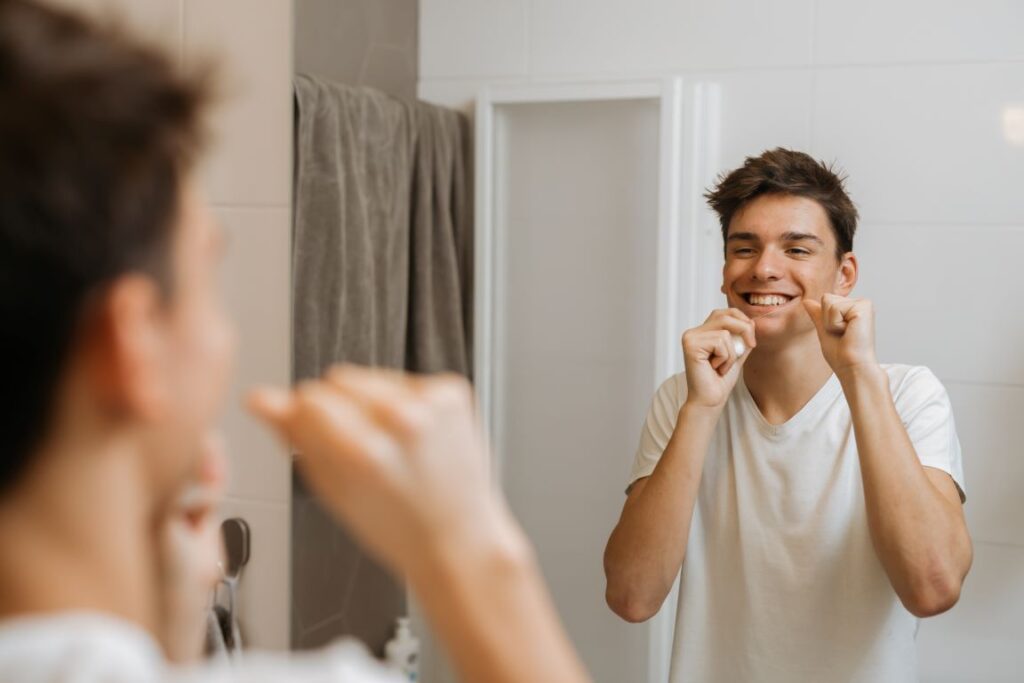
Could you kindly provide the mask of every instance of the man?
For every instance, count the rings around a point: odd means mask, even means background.
[[[872,303],[849,297],[858,279],[858,262],[852,244],[858,214],[835,172],[802,153],[777,148],[752,159],[723,177],[707,199],[720,218],[725,247],[722,290],[730,305],[683,335],[684,372],[668,380],[658,389],[642,432],[624,508],[606,548],[607,602],[627,621],[640,622],[656,614],[678,574],[681,580],[670,681],[843,681],[916,681],[915,618],[940,614],[956,603],[973,554],[963,515],[961,455],[947,394],[927,368],[879,364],[875,356]]]
[[[355,683],[397,680],[353,644],[344,644],[300,659],[247,656],[248,664],[232,670],[175,669],[167,661],[194,662],[204,636],[204,604],[216,574],[215,506],[223,480],[222,461],[210,441],[235,343],[215,291],[222,240],[192,180],[192,166],[202,146],[201,119],[210,89],[208,76],[180,74],[173,59],[67,13],[27,0],[0,0],[0,351],[8,363],[0,396],[0,545],[0,681],[349,681]],[[417,378],[342,367],[296,390],[264,390],[253,395],[251,408],[304,453],[299,463],[327,504],[384,563],[407,577],[465,680],[581,682],[587,679],[552,609],[528,544],[488,482],[467,384],[453,378]]]

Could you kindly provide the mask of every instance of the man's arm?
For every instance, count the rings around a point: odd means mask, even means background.
[[[651,476],[635,483],[628,496],[619,521],[609,538],[604,557],[604,566],[607,580],[606,601],[615,613],[629,622],[645,621],[656,613],[670,590],[683,562],[705,457],[716,425],[726,402],[738,379],[749,350],[740,357],[736,355],[732,335],[741,335],[748,349],[756,347],[753,322],[739,310],[730,309],[713,312],[702,326],[688,331],[683,338],[683,351],[686,370],[687,398],[679,413],[671,436]]]
[[[669,443],[651,476],[637,481],[631,488],[619,520],[608,541],[604,556],[604,565],[607,581],[606,600],[610,608],[623,619],[634,623],[647,620],[659,610],[672,585],[684,559],[693,512],[701,478],[704,459],[720,410],[683,405]]]
[[[957,487],[947,473],[921,464],[893,402],[886,373],[878,366],[845,373],[840,379],[851,410],[862,472],[869,527],[875,549],[895,591],[908,610],[920,618],[945,612],[956,603],[972,561],[972,548]]]
[[[863,480],[869,528],[874,548],[899,599],[910,612],[922,618],[944,612],[955,604],[972,561],[971,543],[956,486],[947,474],[922,465],[894,404],[886,373],[877,363],[874,352],[873,310],[870,302],[827,295],[819,302],[803,302],[816,325],[824,354],[840,381],[851,411]]]
[[[500,683],[585,683],[590,680],[566,635],[551,602],[530,547],[486,473],[486,450],[474,420],[471,391],[466,381],[452,378],[417,378],[387,371],[345,367],[331,371],[324,380],[304,383],[295,391],[265,390],[254,395],[250,407],[301,452],[296,461],[313,490],[371,552],[394,572],[407,576],[459,672],[461,680]]]

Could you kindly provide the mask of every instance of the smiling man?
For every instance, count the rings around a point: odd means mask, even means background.
[[[955,605],[973,556],[965,519],[961,455],[948,396],[937,378],[925,367],[879,364],[875,357],[872,302],[850,297],[858,278],[858,262],[852,248],[858,213],[835,172],[803,153],[778,148],[747,159],[742,167],[724,176],[707,198],[720,218],[726,250],[722,289],[730,305],[683,335],[684,372],[667,380],[657,391],[643,428],[624,509],[605,551],[608,605],[624,619],[638,623],[657,613],[678,574],[681,582],[670,681],[809,681],[917,681],[915,639],[917,619],[941,613]]]

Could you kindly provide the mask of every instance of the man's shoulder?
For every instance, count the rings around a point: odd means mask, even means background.
[[[687,392],[687,385],[685,375],[685,370],[671,375],[663,381],[661,383],[656,390],[655,395],[658,400],[681,406],[685,400]]]
[[[934,411],[924,409],[930,407],[937,408],[940,414],[951,415],[952,408],[947,390],[936,374],[929,367],[898,364],[883,364],[882,366],[888,375],[891,395],[897,411],[905,423],[916,415],[935,415]]]
[[[887,364],[880,364],[888,376],[890,388],[894,397],[909,390],[927,388],[942,388],[941,382],[932,370],[926,366],[905,364]]]

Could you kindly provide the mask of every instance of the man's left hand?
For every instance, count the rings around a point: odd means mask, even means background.
[[[816,327],[824,357],[841,380],[845,374],[862,369],[877,369],[874,339],[874,317],[873,306],[870,300],[848,298],[826,293],[819,301],[804,299],[803,304]]]

